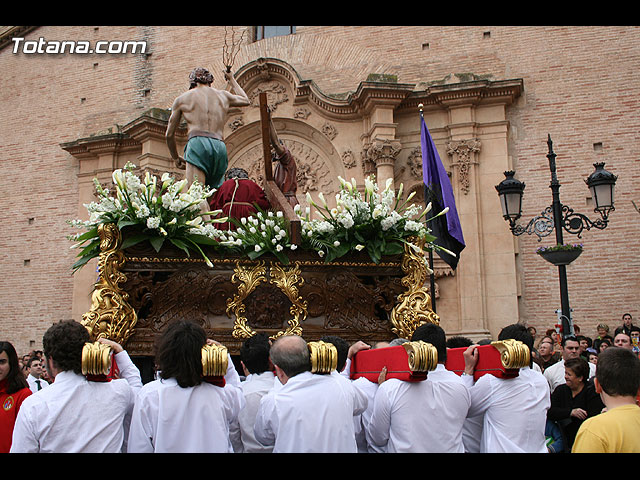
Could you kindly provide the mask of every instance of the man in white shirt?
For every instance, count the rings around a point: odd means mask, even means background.
[[[309,346],[304,339],[296,335],[280,337],[271,347],[270,355],[276,374],[282,386],[271,391],[262,398],[254,428],[256,438],[262,445],[273,445],[273,453],[356,453],[357,449],[355,437],[353,416],[362,413],[366,408],[366,397],[358,393],[351,383],[347,381],[335,370],[327,374],[311,373]]]
[[[15,424],[11,453],[117,453],[122,452],[125,438],[126,418],[133,406],[136,392],[142,385],[139,371],[122,347],[114,342],[103,339],[98,340],[111,346],[121,378],[108,381],[89,381],[82,373],[82,351],[85,343],[90,341],[88,330],[77,321],[62,321],[49,328],[43,338],[43,347],[48,374],[56,381],[36,395],[31,395],[23,402]]]
[[[565,370],[564,365],[565,361],[571,358],[577,358],[580,354],[580,345],[576,336],[567,336],[562,338],[561,344],[562,350],[562,359],[544,370],[544,376],[547,380],[552,393],[558,385],[565,383]],[[589,362],[589,367],[590,371],[589,378],[595,377],[596,366]]]
[[[438,354],[438,363],[435,371],[429,371],[426,380],[415,382],[404,381],[397,379],[389,379],[382,382],[375,395],[373,410],[368,425],[366,425],[367,439],[378,447],[387,446],[387,453],[464,453],[464,448],[462,435],[463,427],[471,402],[468,389],[458,375],[444,368],[447,352],[445,331],[439,326],[431,323],[418,327],[410,340],[414,341],[423,341],[434,346]]]
[[[244,406],[239,376],[228,354],[227,374],[215,384],[205,380],[203,374],[202,349],[209,341],[203,328],[199,325],[186,321],[177,321],[169,325],[161,337],[157,346],[156,362],[159,372],[159,378],[146,384],[138,394],[132,416],[127,450],[132,453],[233,453],[229,435],[229,427]]]
[[[269,358],[270,342],[268,336],[262,333],[257,333],[244,342],[240,350],[241,363],[246,379],[240,384],[245,400],[245,406],[240,412],[236,421],[231,425],[230,436],[235,453],[268,453],[272,451],[272,446],[265,447],[255,440],[254,430],[255,419],[262,397],[273,388],[276,378]]]
[[[478,357],[477,345],[472,345],[465,352],[465,371],[462,378],[468,385],[471,396],[471,406],[468,413],[469,418],[484,414],[480,447],[480,453],[547,453],[545,438],[546,415],[550,404],[549,386],[542,374],[529,367],[521,367],[517,377],[507,379],[488,374],[483,375],[475,383],[473,376]],[[532,351],[533,339],[524,325],[514,324],[504,328],[499,335],[498,340],[514,339],[522,342]]]
[[[32,392],[35,393],[50,385],[47,381],[42,378],[43,368],[44,366],[42,360],[38,357],[33,357],[28,360],[27,366],[29,373],[27,377],[27,381]]]

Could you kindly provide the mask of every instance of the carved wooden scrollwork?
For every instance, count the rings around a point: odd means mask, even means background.
[[[124,254],[119,248],[121,237],[120,231],[115,224],[102,224],[97,227],[100,238],[100,255],[98,261],[98,269],[99,277],[92,294],[92,303],[90,311],[83,315],[82,323],[88,330],[92,339],[105,338],[124,344],[132,334],[137,321],[136,311],[128,304],[129,294],[122,290],[119,285],[127,280],[126,275],[121,271],[126,261]]]
[[[439,317],[432,309],[431,298],[425,285],[428,278],[428,274],[423,251],[424,241],[412,237],[410,245],[405,245],[405,250],[402,262],[402,268],[405,273],[402,283],[406,290],[398,296],[398,303],[391,313],[391,320],[393,324],[392,331],[401,338],[410,338],[417,327],[425,323],[432,323],[439,324]]]
[[[244,316],[246,309],[244,303],[245,299],[252,293],[261,282],[267,282],[267,269],[263,261],[254,266],[241,266],[238,262],[231,279],[232,283],[239,283],[237,293],[227,301],[227,316],[235,316],[232,336],[239,339],[251,337],[256,333],[248,323],[248,319]],[[273,339],[286,335],[302,335],[301,322],[307,317],[307,304],[299,294],[298,286],[304,283],[298,262],[291,268],[285,268],[272,262],[269,267],[270,283],[278,287],[287,297],[291,303],[290,312],[292,317],[287,323],[288,327],[269,338]]]

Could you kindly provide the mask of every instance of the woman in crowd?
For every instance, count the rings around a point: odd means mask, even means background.
[[[565,361],[565,384],[559,385],[551,395],[551,405],[547,414],[548,419],[557,423],[560,427],[564,435],[564,444],[565,452],[570,452],[577,432],[580,426],[585,419],[601,413],[604,406],[599,394],[595,390],[593,382],[588,380],[589,376],[589,366],[583,358],[577,357]]]
[[[0,404],[2,408],[0,408],[0,453],[8,453],[10,449],[15,421],[22,402],[27,397],[32,393],[28,385],[25,377],[20,367],[19,360],[15,349],[11,343],[6,341],[0,341]]]

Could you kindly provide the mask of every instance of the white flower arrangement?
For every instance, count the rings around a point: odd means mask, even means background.
[[[202,212],[200,205],[208,199],[216,190],[207,188],[196,180],[187,188],[187,180],[176,181],[169,173],[163,174],[159,181],[157,177],[147,172],[142,180],[134,173],[135,165],[129,162],[123,168],[113,171],[112,177],[115,188],[115,195],[111,196],[109,190],[103,187],[94,179],[98,200],[85,205],[89,214],[89,221],[73,220],[69,222],[72,226],[85,229],[86,233],[69,236],[75,243],[72,248],[80,248],[79,259],[73,266],[73,271],[77,270],[100,253],[99,247],[98,224],[115,223],[121,230],[128,227],[129,232],[124,238],[121,248],[127,248],[147,239],[158,252],[166,240],[190,255],[190,251],[194,250],[200,253],[210,267],[212,264],[201,248],[202,245],[217,246],[222,232],[216,228],[214,224],[225,222],[227,218],[220,218],[204,221],[203,215],[214,217],[221,215],[221,211]]]
[[[267,253],[272,253],[283,265],[290,262],[285,252],[295,250],[298,246],[290,243],[288,222],[284,217],[283,212],[263,211],[259,209],[256,214],[239,220],[229,219],[236,225],[236,229],[224,233],[221,243],[236,252],[247,255],[250,259],[255,259]]]
[[[255,215],[239,219],[223,217],[221,210],[202,212],[200,207],[215,191],[194,180],[188,188],[186,180],[177,181],[167,172],[159,179],[147,172],[142,179],[134,174],[135,165],[128,163],[124,168],[115,170],[112,175],[115,191],[114,196],[94,178],[98,200],[85,205],[89,214],[89,221],[73,220],[69,222],[72,226],[84,229],[84,233],[68,236],[74,243],[73,248],[81,249],[73,266],[74,272],[100,254],[99,224],[113,223],[123,232],[122,250],[147,240],[158,253],[167,240],[190,256],[191,251],[197,251],[211,268],[212,263],[203,250],[204,245],[217,252],[231,252],[255,259],[265,254],[272,254],[283,264],[290,263],[287,254],[298,248],[314,252],[328,263],[351,252],[366,251],[375,263],[379,263],[383,256],[403,254],[405,245],[418,249],[409,239],[415,237],[423,239],[428,248],[442,248],[432,243],[435,239],[427,225],[426,214],[432,209],[430,204],[423,208],[410,203],[415,193],[411,193],[406,200],[402,200],[402,184],[396,194],[388,180],[384,190],[380,193],[373,177],[366,177],[363,195],[358,191],[355,180],[348,182],[340,177],[340,190],[336,196],[336,207],[329,208],[322,193],[319,194],[320,206],[307,194],[308,204],[316,208],[321,218],[310,219],[310,206],[303,212],[299,205],[293,210],[301,220],[302,240],[300,245],[292,244],[289,235],[289,223],[282,212],[258,210]],[[224,231],[217,228],[216,223],[234,222],[236,229]],[[432,219],[446,213],[446,208]],[[204,221],[203,216],[212,218]]]
[[[391,178],[386,183],[385,189],[380,194],[374,176],[366,177],[363,194],[358,189],[354,178],[350,183],[340,177],[340,190],[336,196],[336,205],[333,209],[329,207],[322,193],[318,194],[321,204],[314,202],[311,196],[307,193],[307,202],[316,208],[321,218],[311,219],[309,207],[303,214],[301,207],[297,206],[295,210],[301,220],[303,246],[316,251],[319,256],[329,262],[350,252],[366,250],[372,260],[378,264],[384,255],[394,255],[403,253],[405,244],[413,245],[407,240],[412,237],[419,237],[432,247],[439,248],[431,243],[436,239],[430,233],[425,216],[431,209],[431,203],[425,208],[409,203],[416,192],[411,193],[406,200],[402,201],[403,185],[401,184],[397,193],[391,187]],[[446,213],[446,208],[435,217]]]

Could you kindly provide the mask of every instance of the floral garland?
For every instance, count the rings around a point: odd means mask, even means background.
[[[321,219],[310,219],[310,206],[303,213],[299,204],[294,210],[301,222],[302,232],[301,246],[291,243],[288,223],[282,212],[265,211],[259,210],[250,217],[238,219],[223,217],[220,210],[203,212],[200,207],[215,191],[195,181],[187,188],[187,180],[177,181],[167,172],[159,179],[147,172],[142,180],[134,174],[135,165],[129,162],[124,168],[115,170],[112,175],[115,191],[115,197],[94,178],[98,200],[85,205],[89,214],[89,221],[73,220],[69,222],[72,226],[85,229],[84,233],[67,237],[75,242],[72,248],[81,249],[73,266],[74,272],[100,254],[99,224],[113,223],[126,232],[123,236],[122,250],[147,240],[158,253],[167,240],[190,256],[192,251],[199,253],[210,268],[212,264],[202,247],[207,246],[216,252],[241,254],[255,259],[265,254],[272,254],[283,264],[290,263],[286,253],[297,249],[314,251],[328,263],[351,252],[366,251],[375,263],[379,263],[383,256],[403,254],[405,245],[421,250],[408,239],[416,237],[424,241],[427,248],[439,249],[454,254],[432,242],[436,240],[427,225],[430,220],[446,213],[447,207],[429,220],[425,216],[431,209],[431,203],[424,208],[409,203],[415,194],[411,193],[406,200],[402,200],[402,184],[397,193],[391,188],[391,180],[387,181],[385,189],[380,193],[372,175],[366,178],[362,194],[357,188],[355,180],[348,182],[339,177],[340,187],[334,208],[329,208],[321,192],[319,196],[322,205],[317,205],[307,193],[308,204],[315,207]],[[216,224],[232,221],[237,229],[225,231],[218,229]]]

